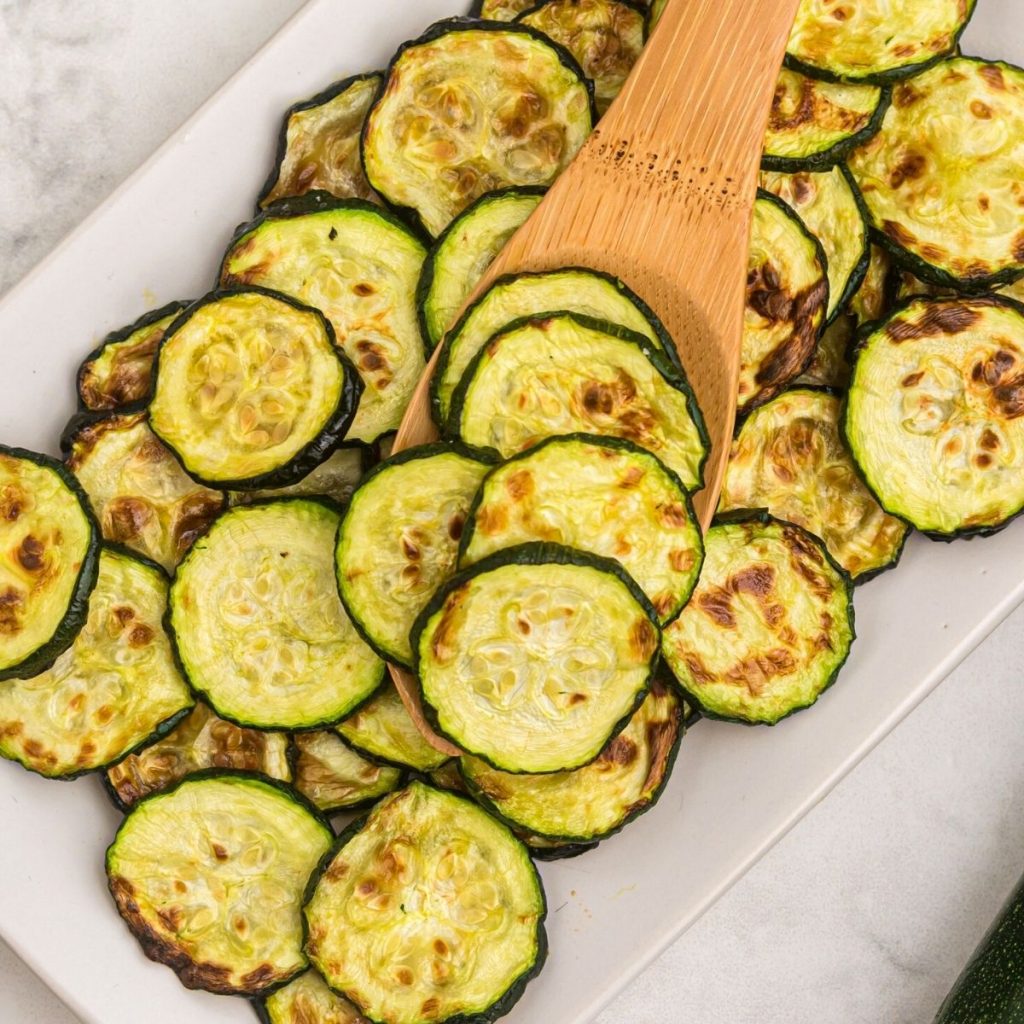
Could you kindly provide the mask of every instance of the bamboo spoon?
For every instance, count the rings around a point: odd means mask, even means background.
[[[510,272],[584,265],[619,277],[656,312],[672,336],[703,413],[712,445],[705,471],[705,487],[693,500],[704,529],[715,512],[735,419],[750,224],[763,137],[780,64],[799,0],[669,0],[660,22],[622,90],[576,157],[491,265],[469,300],[477,298],[497,277]],[[437,440],[438,434],[430,414],[429,381],[437,362],[436,350],[414,394],[393,445],[395,451]],[[392,665],[391,672],[405,705],[425,737],[438,749],[454,756],[461,751],[431,731],[423,717],[414,676]]]

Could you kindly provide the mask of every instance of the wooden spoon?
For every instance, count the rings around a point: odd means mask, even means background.
[[[508,273],[585,266],[611,273],[625,282],[655,311],[670,332],[702,410],[713,447],[705,468],[705,486],[693,502],[705,529],[715,511],[735,420],[750,225],[763,137],[784,49],[800,0],[671,0],[623,89],[568,168],[560,176],[529,219],[496,258],[466,304],[486,290],[494,279]],[[437,440],[438,434],[430,414],[429,381],[437,362],[438,348],[415,392],[396,437],[394,451]],[[391,665],[392,676],[413,719],[432,745],[454,756],[461,751],[431,731],[423,717],[415,677]]]

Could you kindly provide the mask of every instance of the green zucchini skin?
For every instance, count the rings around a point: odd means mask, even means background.
[[[343,377],[339,399],[329,420],[319,435],[311,440],[285,465],[249,478],[211,481],[192,471],[172,444],[160,435],[154,426],[153,431],[174,455],[186,473],[199,483],[215,489],[245,491],[289,486],[301,480],[321,463],[342,443],[355,415],[364,385],[357,369],[337,345],[333,328],[325,316],[317,309],[307,306],[285,294],[257,286],[248,286],[244,288],[218,288],[187,307],[168,328],[158,350],[147,404],[151,404],[156,395],[160,371],[160,356],[169,339],[201,308],[231,296],[253,293],[280,301],[300,311],[313,314],[319,321],[342,367]]]
[[[88,618],[89,598],[98,580],[101,531],[86,493],[72,473],[60,462],[49,456],[24,449],[0,444],[0,455],[29,462],[53,472],[75,496],[87,521],[90,535],[88,544],[83,556],[76,583],[62,619],[50,638],[18,663],[0,670],[0,680],[32,677],[50,668],[61,654],[69,648]]]
[[[1021,1024],[1024,1020],[1024,973],[1021,969],[1024,958],[1024,877],[1008,898],[996,919],[981,941],[936,1014],[933,1024]]]

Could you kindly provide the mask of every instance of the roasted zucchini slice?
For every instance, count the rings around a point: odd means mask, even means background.
[[[913,299],[877,325],[859,342],[844,420],[846,440],[867,483],[885,509],[938,539],[994,533],[1024,509],[1024,306],[993,296],[947,300]]]
[[[252,728],[303,730],[336,723],[349,714],[380,686],[385,666],[360,638],[344,611],[334,583],[334,540],[340,518],[339,511],[315,500],[292,498],[232,509],[222,515],[179,565],[171,590],[169,622],[178,655],[188,680],[220,716]]]
[[[805,370],[794,382],[794,386],[811,386],[822,387],[841,391],[847,388],[850,377],[850,353],[856,333],[856,322],[854,317],[846,314],[840,314],[826,330],[819,341],[811,361]]]
[[[502,825],[468,800],[417,781],[383,800],[362,820],[344,833],[313,879],[305,909],[308,956],[332,988],[347,997],[371,1020],[407,1024],[494,1020],[508,1011],[543,964],[546,952],[544,890],[524,845]]]
[[[578,62],[585,75],[593,82],[597,112],[603,114],[618,94],[643,48],[645,40],[645,11],[631,0],[543,0],[516,18],[516,23],[533,27],[566,48]]]
[[[627,439],[657,454],[691,492],[701,486],[708,445],[704,421],[685,376],[667,363],[643,336],[613,324],[568,313],[556,313],[541,319],[523,319],[509,325],[476,354],[453,398],[450,428],[470,445],[493,449],[506,459],[547,437],[580,432]]]
[[[955,298],[959,294],[956,290],[932,284],[921,280],[908,270],[904,269],[894,271],[892,277],[893,297],[895,302],[900,302],[913,297],[924,296],[930,297]],[[993,289],[992,293],[1024,303],[1024,277],[1013,283]]]
[[[291,768],[288,758],[289,736],[285,733],[244,729],[217,717],[203,702],[197,702],[190,713],[170,732],[122,760],[107,771],[104,778],[105,786],[115,806],[124,811],[145,796],[168,788],[186,776],[212,768],[259,773],[278,780],[291,781]]]
[[[942,286],[979,291],[1024,275],[1024,225],[1020,216],[1024,187],[1019,171],[1024,161],[1024,71],[1011,65],[968,58],[953,58],[894,88],[892,103],[879,133],[850,156],[850,166],[864,196],[878,240],[902,263],[923,279]]]
[[[248,492],[237,492],[231,495],[232,504],[247,504],[261,499],[287,497],[324,497],[340,505],[346,505],[369,465],[370,449],[361,445],[339,448],[301,480],[287,487]]]
[[[647,31],[649,35],[657,25],[661,18],[667,5],[667,0],[652,0],[649,7]]]
[[[759,191],[754,207],[748,266],[747,288],[737,405],[741,411],[747,411],[769,400],[804,370],[810,361],[826,321],[829,298],[826,257],[820,243],[809,231],[790,206],[768,192]]]
[[[772,724],[814,703],[833,682],[846,659],[854,637],[852,596],[849,577],[833,562],[821,541],[800,527],[754,511],[715,523],[705,536],[706,558],[701,580],[688,607],[664,632],[663,656],[690,699],[708,717],[753,724]]]
[[[280,134],[275,165],[262,189],[257,204],[261,209],[282,198],[299,196],[319,189],[339,198],[357,198],[374,201],[376,197],[366,180],[361,163],[360,140],[367,113],[383,80],[381,73],[374,72],[347,78],[333,84],[310,99],[293,105],[285,114]]]
[[[89,599],[88,619],[71,646],[49,669],[34,677],[10,681],[0,688],[0,755],[50,778],[70,778],[112,763],[171,727],[192,707],[193,699],[178,670],[162,623],[167,601],[167,579],[158,568],[112,548],[101,552],[98,581]]]
[[[338,345],[358,370],[365,386],[347,438],[370,443],[383,433],[396,429],[425,365],[425,348],[418,324],[415,291],[426,254],[425,247],[409,228],[391,214],[360,200],[334,200],[317,192],[297,199],[284,200],[239,229],[223,260],[220,282],[226,286],[254,284],[276,289],[322,311],[330,322]]]
[[[88,500],[79,483],[63,465],[48,456],[0,445],[0,652],[0,679],[30,678],[49,668],[69,647],[87,620],[89,596],[97,580],[100,533]]]
[[[363,384],[353,366],[335,346],[331,325],[319,311],[261,287],[211,293],[191,306],[167,331],[159,349],[149,413],[150,428],[176,455],[191,477],[210,486],[241,490],[284,486],[299,480],[324,461],[349,428]]]
[[[225,494],[197,484],[149,429],[145,413],[116,414],[82,424],[70,437],[67,464],[87,492],[105,539],[126,545],[171,572],[198,535],[204,532],[225,505]]]
[[[546,186],[566,167],[590,133],[595,117],[592,86],[570,53],[535,30],[522,26],[455,19],[435,23],[423,36],[402,46],[388,69],[386,83],[369,113],[363,137],[363,162],[370,185],[390,203],[413,212],[431,235],[436,236],[474,199],[488,191],[511,185]]]
[[[368,643],[383,658],[408,668],[413,663],[408,631],[438,586],[454,572],[463,528],[473,497],[493,461],[462,447],[440,444],[407,449],[375,467],[356,491],[339,528],[336,550],[337,586],[348,615]]]
[[[549,541],[616,559],[645,592],[663,624],[675,617],[686,603],[697,581],[703,557],[702,537],[688,494],[677,476],[649,452],[623,439],[584,435],[550,437],[488,473],[474,501],[460,544],[460,565],[468,566],[495,552],[528,541]]]
[[[443,585],[419,617],[412,633],[425,715],[439,734],[495,767],[509,772],[546,773],[581,767],[596,758],[607,743],[622,730],[646,694],[656,662],[660,633],[654,608],[618,562],[553,544],[527,543],[489,556]]]
[[[339,734],[358,752],[375,761],[401,768],[411,768],[420,772],[431,772],[449,760],[448,755],[438,751],[425,740],[409,715],[394,685],[389,680],[374,697],[336,727]]]
[[[862,283],[870,258],[867,220],[868,216],[855,183],[845,166],[838,166],[826,171],[789,174],[773,172],[761,172],[760,187],[785,201],[798,215],[806,227],[819,241],[825,254],[829,290],[828,323],[836,318]]]
[[[167,328],[189,303],[175,301],[145,314],[133,323],[107,335],[96,349],[80,364],[76,377],[79,405],[82,410],[93,412],[107,412],[139,406],[145,403],[150,391],[152,370],[159,345]]]
[[[453,323],[464,303],[493,260],[512,236],[536,208],[545,192],[545,188],[514,187],[484,194],[453,220],[438,239],[424,264],[417,291],[417,298],[424,335],[432,346],[438,344]]]
[[[885,314],[890,302],[892,262],[887,250],[876,244],[872,243],[870,247],[869,261],[864,278],[859,288],[850,299],[849,310],[856,320],[858,327],[881,318]]]
[[[777,518],[797,524],[824,541],[832,558],[856,581],[867,579],[897,564],[908,531],[905,522],[885,514],[863,482],[840,434],[841,402],[834,394],[800,387],[785,392],[747,417],[733,443],[721,493],[720,511],[763,508]]]
[[[468,757],[460,758],[460,770],[472,794],[488,809],[516,830],[528,832],[533,838],[575,842],[590,842],[608,837],[655,804],[670,773],[683,731],[681,701],[670,686],[655,680],[647,697],[625,728],[591,764],[575,771],[541,775],[518,775],[497,771],[479,759]]]
[[[890,93],[880,86],[829,82],[810,77],[783,67],[774,93],[762,155],[762,165],[765,169],[788,172],[826,169],[842,161],[851,150],[874,135],[879,129],[890,101]]]
[[[789,65],[818,78],[853,81],[885,81],[917,74],[936,61],[954,52],[974,9],[975,0],[902,0],[897,6],[886,0],[802,0],[788,43],[786,60]]]
[[[506,22],[511,22],[535,5],[535,0],[474,0],[471,9],[471,15],[486,20]]]
[[[352,1003],[331,991],[316,971],[310,970],[254,1005],[261,1024],[370,1024]]]
[[[382,766],[367,760],[350,748],[337,734],[326,730],[295,734],[293,738],[292,760],[294,787],[322,811],[329,812],[352,808],[373,801],[397,788],[402,782],[402,772],[395,768]]]
[[[448,421],[452,395],[473,358],[496,333],[515,320],[560,311],[573,312],[623,326],[642,335],[678,366],[678,358],[674,344],[662,324],[648,307],[623,283],[610,275],[584,268],[566,268],[548,272],[511,274],[498,279],[463,315],[447,336],[431,380],[431,396],[436,422],[442,426]]]
[[[259,776],[217,772],[187,777],[174,788],[139,801],[126,816],[105,856],[108,884],[118,910],[148,958],[171,967],[185,986],[223,994],[259,994],[294,977],[309,965],[302,949],[301,905],[305,883],[331,845],[333,835],[327,823],[289,788]]]

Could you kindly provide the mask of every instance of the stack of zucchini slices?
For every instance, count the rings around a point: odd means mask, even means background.
[[[124,820],[106,857],[111,896],[147,955],[172,967],[186,986],[250,997],[266,1024],[412,1024],[494,1020],[511,1007],[546,958],[545,897],[534,861],[580,855],[656,804],[688,725],[700,717],[770,725],[814,703],[836,678],[854,641],[852,586],[896,565],[911,528],[941,539],[994,533],[1024,508],[1024,183],[1024,71],[955,52],[973,5],[962,0],[908,0],[895,17],[883,0],[803,0],[771,111],[752,229],[737,426],[716,522],[702,535],[690,498],[701,488],[708,443],[700,410],[665,326],[623,282],[584,267],[502,277],[466,306],[482,275],[610,105],[667,0],[480,0],[470,17],[441,22],[401,48],[387,70],[347,78],[289,109],[255,218],[237,229],[207,296],[167,305],[108,335],[77,372],[79,407],[60,440],[66,461],[0,447],[0,754],[52,779],[98,772]],[[391,440],[433,348],[441,346],[429,398],[442,441],[390,455]],[[387,679],[387,662],[414,675],[415,701]]]

